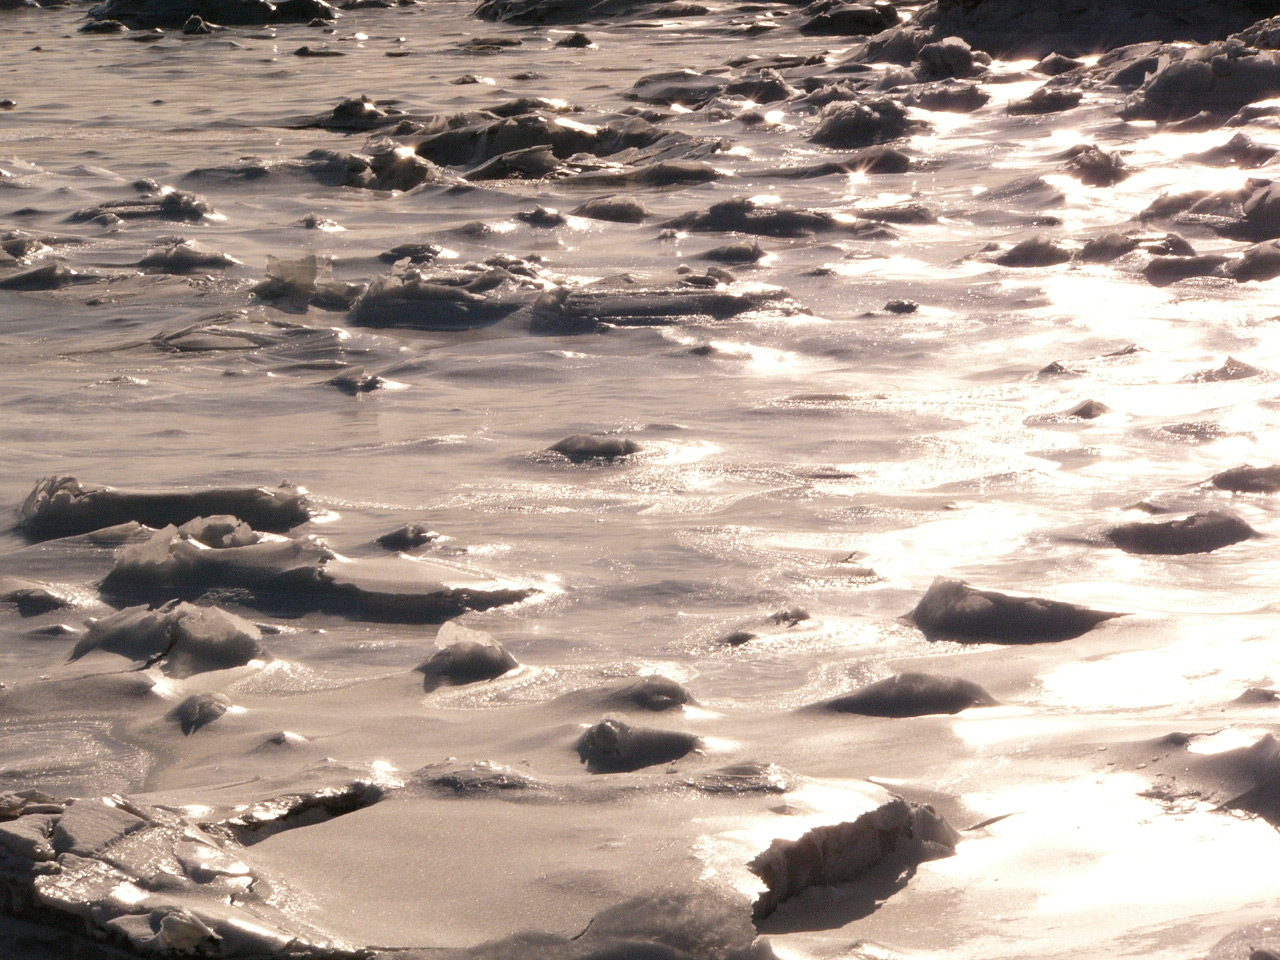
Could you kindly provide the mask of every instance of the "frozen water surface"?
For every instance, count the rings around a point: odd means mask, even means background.
[[[1088,27],[1048,4],[626,4],[486,3],[441,0],[341,9],[293,0],[279,7],[113,4],[118,30],[78,5],[0,11],[0,499],[12,509],[0,556],[0,953],[17,958],[171,956],[671,958],[1080,957],[1241,958],[1279,948],[1279,578],[1280,344],[1275,25],[1267,20],[1222,46],[1267,4],[1102,5]],[[883,717],[811,708],[904,673],[955,679],[983,694]]]

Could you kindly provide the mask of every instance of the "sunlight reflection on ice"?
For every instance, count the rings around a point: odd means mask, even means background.
[[[1204,628],[1187,631],[1155,649],[1134,650],[1109,656],[1062,664],[1040,678],[1045,704],[1082,709],[1139,709],[1194,702],[1210,704],[1228,702],[1262,677],[1280,676],[1280,659],[1269,644],[1245,639],[1208,635]],[[1160,632],[1179,632],[1177,627],[1170,625]]]
[[[710,345],[717,350],[729,355],[741,357],[748,360],[755,373],[786,373],[802,363],[801,358],[794,352],[747,343],[719,340],[713,340]]]
[[[1274,847],[1275,831],[1261,820],[1248,821],[1197,811],[1187,816],[1167,816],[1137,793],[1147,788],[1146,780],[1129,773],[1063,782],[1032,784],[991,795],[966,795],[965,801],[973,810],[1014,814],[984,829],[986,835],[964,842],[962,855],[929,864],[930,872],[963,884],[979,902],[1000,892],[992,882],[1000,877],[1016,877],[1035,903],[1026,921],[1061,948],[1067,930],[1059,923],[1042,926],[1049,916],[1090,915],[1089,926],[1075,929],[1076,937],[1107,936],[1096,928],[1104,916],[1123,917],[1127,925],[1135,924],[1139,910],[1148,922],[1205,913],[1239,903],[1274,898],[1280,891],[1280,880],[1265,881],[1255,868],[1260,846]],[[1008,929],[1007,935],[1026,935],[1032,931]],[[1212,881],[1188,884],[1192,876]]]

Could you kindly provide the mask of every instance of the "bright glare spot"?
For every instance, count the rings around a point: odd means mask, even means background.
[[[833,272],[840,276],[853,277],[872,275],[876,277],[912,279],[923,274],[932,267],[920,260],[903,256],[891,256],[841,261],[831,265]]]
[[[1238,749],[1250,747],[1265,736],[1270,734],[1269,730],[1258,728],[1240,728],[1232,727],[1206,737],[1193,739],[1187,747],[1188,752],[1197,754],[1210,755]]]
[[[151,894],[130,882],[125,882],[116,886],[111,893],[111,898],[125,904],[130,905],[138,904],[149,898]]]
[[[667,464],[680,465],[696,463],[722,452],[723,448],[711,442],[702,442],[686,444],[674,444],[669,447],[660,462]]]
[[[576,131],[593,136],[597,133],[599,128],[596,126],[576,121],[562,117],[558,117],[553,122],[567,129]]]
[[[176,698],[179,694],[179,689],[171,679],[157,673],[154,677],[151,690],[155,694],[164,699],[171,699]]]
[[[711,341],[711,346],[721,353],[747,360],[756,371],[761,373],[776,372],[781,373],[798,365],[800,361],[799,355],[793,352],[746,343],[740,343],[729,341]]]
[[[1173,624],[1161,624],[1162,643],[1157,647],[1062,664],[1041,678],[1045,704],[1088,710],[1112,708],[1132,709],[1197,702],[1226,703],[1261,676],[1273,675],[1278,664],[1266,644],[1242,642],[1229,634],[1208,642],[1201,630],[1188,626],[1181,634]]]
[[[1110,324],[1123,317],[1126,336],[1140,340],[1142,327],[1136,325],[1154,321],[1157,308],[1167,305],[1176,293],[1168,288],[1162,289],[1146,284],[1126,282],[1115,276],[1114,271],[1095,270],[1084,268],[1055,273],[1047,271],[1036,277],[1036,285],[1047,294],[1054,308],[1076,310],[1088,304],[1106,304],[1105,315],[1087,312],[1084,319],[1104,319]],[[1162,330],[1168,321],[1161,321]]]

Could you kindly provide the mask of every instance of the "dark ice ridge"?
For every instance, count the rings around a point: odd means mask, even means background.
[[[323,381],[326,385],[331,386],[349,396],[360,397],[366,394],[388,389],[404,388],[406,385],[360,368],[352,368]]]
[[[231,590],[237,601],[259,608],[293,613],[320,610],[377,622],[410,623],[441,623],[470,610],[483,610],[528,599],[537,592],[531,588],[495,580],[463,570],[402,555],[375,559],[350,559],[338,555],[316,536],[303,536],[293,539],[250,531],[231,542],[213,541],[203,535],[209,523],[220,519],[210,517],[178,527],[170,525],[155,532],[146,542],[125,546],[118,551],[113,568],[100,584],[104,595],[117,600],[168,600],[176,594],[190,600]]]
[[[695,136],[662,128],[658,111],[642,111],[589,123],[563,115],[581,110],[558,102],[526,97],[451,116],[412,117],[362,96],[342,101],[329,113],[303,119],[302,124],[343,132],[376,132],[403,139],[377,141],[361,155],[319,148],[298,161],[243,159],[224,166],[192,170],[189,179],[248,181],[296,168],[327,184],[383,190],[408,190],[425,183],[457,183],[439,167],[453,167],[464,180],[475,182],[511,179],[551,179],[591,186],[645,185],[664,186],[709,182],[725,175],[702,160],[725,149],[725,140]],[[812,176],[843,171],[900,172],[911,162],[903,153],[881,146],[922,128],[920,122],[909,117],[902,103],[884,96],[862,97],[873,92],[870,79],[809,77],[810,90],[800,91],[783,81],[778,71],[757,65],[733,74],[701,74],[685,71],[652,75],[638,82],[628,96],[657,105],[682,104],[701,109],[726,98],[757,103],[789,100],[807,111],[827,104],[826,117],[814,135],[815,142],[859,152],[839,163],[776,173],[793,176]],[[974,54],[958,42],[934,45],[921,52],[921,66],[905,82],[903,97],[929,109],[976,109],[987,96],[975,87],[952,87],[954,77],[972,72],[951,61],[973,62]],[[948,51],[930,58],[934,47]]]
[[[960,37],[975,47],[1005,59],[1038,58],[1055,53],[1072,57],[1148,41],[1190,41],[1200,43],[1222,39],[1232,32],[1245,29],[1260,18],[1280,13],[1280,6],[1271,0],[1174,0],[1156,5],[1140,0],[1114,0],[1104,3],[1081,3],[1076,0],[1037,0],[1033,5],[1020,0],[935,0],[924,5],[910,24],[876,36],[875,43],[884,48],[896,49],[949,37]]]
[[[532,266],[515,258],[497,257],[484,264],[468,264],[461,268],[437,269],[400,262],[388,273],[375,277],[351,305],[347,319],[354,325],[381,328],[401,327],[436,330],[463,330],[490,325],[506,319],[532,304],[547,284]]]
[[[1202,189],[1166,194],[1159,197],[1138,214],[1137,219],[1144,222],[1167,219],[1179,224],[1207,225],[1215,231],[1245,229],[1245,224],[1236,222],[1244,219],[1244,203],[1256,193],[1262,202],[1270,182],[1250,179],[1240,188],[1217,191]]]
[[[1116,546],[1128,553],[1151,555],[1176,555],[1209,552],[1259,536],[1257,531],[1235,514],[1220,510],[1211,510],[1204,513],[1197,513],[1180,520],[1156,522],[1138,522],[1118,525],[1108,531],[1107,536]]]
[[[424,521],[411,521],[403,526],[378,537],[375,542],[385,549],[397,552],[408,552],[438,539],[440,534],[430,528]]]
[[[641,451],[641,445],[635,441],[625,437],[594,434],[577,434],[564,438],[548,449],[575,463],[582,463],[596,461],[612,461],[630,456]]]
[[[649,285],[630,275],[605,279],[573,288],[561,287],[540,296],[529,307],[527,316],[531,332],[558,335],[595,332],[609,326],[658,326],[693,320],[724,320],[755,311],[795,312],[799,308],[782,288],[738,290],[718,284],[709,288],[696,285]]]
[[[1212,276],[1239,282],[1267,280],[1280,275],[1280,249],[1274,241],[1251,245],[1234,257],[1223,254],[1198,255],[1188,241],[1174,233],[1157,236],[1112,231],[1082,241],[1060,241],[1038,236],[1028,238],[1006,247],[996,243],[989,244],[974,254],[974,258],[1017,269],[1043,268],[1068,263],[1112,263],[1136,252],[1150,256],[1139,271],[1152,286],[1164,286],[1194,277]],[[1244,367],[1239,360],[1230,363]]]
[[[607,326],[667,325],[699,318],[722,320],[757,310],[793,312],[799,308],[781,288],[737,289],[732,275],[713,267],[705,279],[685,276],[679,284],[626,275],[570,287],[560,285],[538,265],[509,256],[499,256],[482,263],[446,268],[400,262],[390,272],[374,278],[351,305],[347,320],[357,326],[449,331],[470,329],[508,322],[537,333],[557,335],[595,332]],[[301,286],[299,296],[306,296],[306,284]]]
[[[392,191],[407,192],[426,184],[448,185],[458,182],[433,163],[415,154],[411,149],[391,140],[381,139],[370,143],[362,154],[350,154],[320,148],[312,151],[297,164],[322,183],[388,192]]]
[[[175,597],[193,599],[230,589],[241,602],[271,609],[326,610],[380,622],[440,623],[469,610],[482,610],[527,599],[537,591],[454,568],[401,556],[359,561],[341,557],[315,536],[290,539],[255,529],[284,530],[307,521],[314,515],[304,489],[286,484],[279,488],[221,489],[186,492],[140,492],[82,483],[72,477],[47,477],[40,481],[19,510],[19,528],[33,541],[85,533],[131,523],[158,527],[145,542],[122,546],[100,590],[116,600],[169,603]],[[163,662],[165,670],[178,676],[236,665],[265,656],[257,629],[232,615],[171,603],[153,612],[139,606],[92,625],[73,654],[73,659],[98,648],[145,663]],[[9,601],[32,611],[49,608],[56,596],[45,584],[14,583]]]
[[[624,117],[597,124],[589,124],[560,115],[539,104],[519,102],[520,112],[509,115],[501,104],[498,113],[458,114],[437,125],[445,128],[417,140],[416,155],[442,166],[468,168],[464,175],[467,179],[488,180],[504,177],[540,179],[555,173],[562,177],[598,168],[603,158],[613,158],[631,165],[664,160],[695,159],[702,153],[715,152],[722,142],[667,130],[638,116]],[[505,157],[502,174],[486,166]]]
[[[1080,636],[1107,620],[1124,614],[1092,610],[1075,604],[1038,598],[1013,596],[992,591],[975,589],[963,581],[938,577],[915,607],[905,618],[916,625],[928,639],[1017,644],[1062,641]]]
[[[1122,118],[1130,120],[1154,120],[1162,122],[1185,120],[1203,112],[1224,121],[1248,104],[1280,95],[1280,63],[1274,50],[1261,50],[1247,46],[1242,40],[1230,40],[1180,51],[1181,55],[1156,71],[1126,101],[1120,113]],[[1162,46],[1161,57],[1171,57],[1171,53]]]
[[[141,198],[109,201],[77,211],[69,218],[71,222],[83,222],[90,221],[107,226],[114,226],[126,220],[155,219],[173,221],[198,222],[216,214],[208,200],[198,195],[159,185],[153,181],[140,181],[134,186],[146,194]]]
[[[394,106],[392,102],[379,102],[365,95],[344,99],[329,112],[300,118],[288,125],[298,128],[316,128],[349,133],[385,130],[407,122],[414,123],[408,115]]]
[[[455,762],[447,761],[421,768],[409,777],[409,789],[424,789],[459,798],[487,797],[493,795],[524,796],[545,790],[546,785],[532,776],[498,764],[484,761],[460,764]]]
[[[706,210],[686,213],[663,223],[663,227],[701,232],[712,231],[734,231],[753,235],[783,238],[803,238],[826,232],[845,233],[861,239],[891,238],[893,234],[883,222],[833,214],[829,212],[790,208],[759,203],[750,198],[741,197],[715,203]]]
[[[898,718],[942,714],[954,714],[973,707],[997,705],[995,699],[980,686],[972,681],[917,672],[908,672],[894,675],[866,686],[852,693],[840,696],[819,704],[820,708],[835,712],[880,717]]]
[[[1280,493],[1280,465],[1257,467],[1243,465],[1215,474],[1209,481],[1220,489],[1242,493]]]
[[[119,22],[133,29],[181,28],[194,16],[207,23],[228,26],[264,25],[269,23],[298,22],[305,23],[314,20],[332,20],[338,17],[337,9],[323,0],[206,0],[107,0],[90,9],[90,20]]]
[[[372,142],[360,153],[317,147],[298,159],[266,159],[247,157],[223,165],[191,169],[185,176],[186,180],[235,184],[249,184],[279,174],[302,174],[325,186],[362,188],[378,191],[408,191],[424,184],[454,184],[458,179],[448,175],[431,162],[415,155],[411,149],[391,140],[381,139]]]
[[[284,531],[308,521],[314,514],[305,489],[285,482],[276,488],[233,488],[178,492],[143,491],[120,489],[93,483],[84,483],[70,476],[49,476],[39,481],[18,510],[18,528],[33,541],[76,535],[132,521],[155,527],[184,524],[196,518],[214,515],[231,515],[259,530]]]
[[[94,283],[115,278],[103,274],[73,270],[60,260],[50,262],[16,274],[9,275],[0,280],[0,290],[36,291],[61,289],[70,285]]]

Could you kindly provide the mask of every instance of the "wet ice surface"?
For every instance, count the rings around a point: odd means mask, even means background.
[[[108,952],[248,954],[476,948],[476,955],[614,956],[647,941],[653,957],[1086,956],[1247,957],[1250,946],[1275,948],[1277,767],[1276,485],[1272,466],[1280,398],[1271,178],[1276,121],[1262,103],[1223,125],[1239,92],[1223,79],[1198,130],[1163,99],[1068,73],[1051,100],[1031,60],[971,64],[945,44],[906,67],[845,64],[857,38],[800,31],[796,8],[709,6],[544,26],[482,22],[468,3],[436,2],[205,33],[81,33],[83,7],[4,11],[0,128],[0,358],[6,383],[0,498],[15,511],[0,563],[0,792],[33,791],[0,807],[0,857],[11,953],[52,958],[87,927]],[[856,693],[859,711],[903,674],[925,692],[859,713],[820,708]],[[43,476],[62,506],[36,520],[18,511]],[[78,508],[65,477],[124,491]]]

